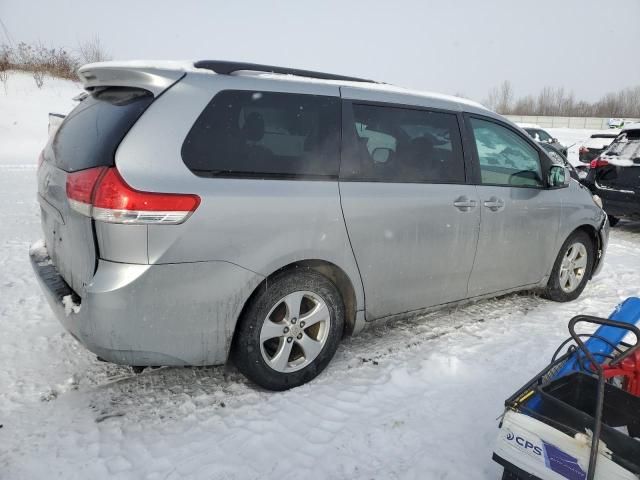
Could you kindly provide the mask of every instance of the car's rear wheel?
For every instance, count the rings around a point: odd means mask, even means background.
[[[594,247],[593,242],[587,233],[583,231],[577,231],[570,235],[561,248],[555,263],[546,288],[543,294],[548,299],[559,302],[566,302],[576,299],[583,291],[590,277],[594,262]]]
[[[343,333],[344,321],[344,305],[338,290],[329,279],[311,269],[297,269],[279,274],[269,279],[251,299],[240,320],[232,348],[232,358],[238,369],[252,381],[265,388],[278,391],[296,387],[316,377],[327,365],[335,353]]]

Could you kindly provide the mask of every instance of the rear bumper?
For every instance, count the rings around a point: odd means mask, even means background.
[[[63,280],[48,257],[45,247],[30,250],[30,257],[34,271],[49,304],[60,322],[86,348],[105,360],[119,364],[145,366],[215,365],[226,363],[237,319],[247,298],[264,277],[231,263],[219,261],[161,265],[139,265],[99,261],[95,275],[80,299]]]

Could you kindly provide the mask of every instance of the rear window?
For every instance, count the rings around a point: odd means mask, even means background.
[[[336,97],[268,92],[227,90],[217,94],[203,111],[188,134],[182,148],[182,158],[187,167],[198,176],[308,178],[337,177],[339,166],[340,99]]]
[[[605,154],[605,156],[614,157],[618,159],[631,161],[637,164],[640,164],[640,130],[629,130],[631,131],[621,133],[609,147]]]
[[[60,126],[53,141],[54,163],[57,167],[69,172],[100,166],[110,166],[114,164],[115,151],[126,134],[153,100],[152,94],[144,90],[124,87],[110,87],[92,93],[70,112]]]

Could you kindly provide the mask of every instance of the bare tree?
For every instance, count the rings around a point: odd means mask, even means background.
[[[489,90],[487,97],[482,102],[485,106],[491,110],[496,111],[498,103],[499,95],[499,91],[497,87],[493,87],[493,88]]]
[[[514,95],[512,86],[510,81],[506,80],[498,87],[498,101],[496,111],[500,113],[506,114],[510,113]]]
[[[492,88],[489,92],[487,97],[483,102],[489,109],[505,114],[511,113],[512,105],[514,97],[511,81],[505,80],[499,86]]]
[[[41,70],[33,70],[32,75],[36,84],[37,88],[42,88],[44,81],[45,72]]]
[[[11,61],[10,54],[11,50],[9,46],[3,44],[0,48],[0,80],[2,83],[6,95],[7,92],[7,84],[9,72],[11,65]]]
[[[83,64],[99,62],[110,60],[111,56],[106,52],[102,45],[99,37],[96,35],[91,39],[79,43],[78,51],[79,49],[80,62]]]
[[[563,87],[557,87],[545,86],[535,97],[531,95],[514,99],[511,83],[505,80],[500,86],[492,88],[484,102],[487,107],[504,114],[560,116],[628,117],[640,118],[640,85],[615,92],[608,93],[596,102],[577,101],[573,92],[567,90]]]
[[[531,112],[535,111],[536,99],[531,95],[527,95],[529,96],[522,97],[516,100],[513,108],[511,113],[518,115],[527,115]]]

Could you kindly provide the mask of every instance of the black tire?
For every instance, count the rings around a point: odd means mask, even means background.
[[[302,268],[277,274],[271,278],[253,295],[239,320],[232,347],[231,358],[239,370],[250,380],[264,388],[276,391],[281,391],[296,387],[310,381],[323,371],[334,355],[343,334],[345,317],[343,300],[336,286],[327,278],[314,270]],[[260,340],[261,329],[268,315],[274,308],[279,306],[286,296],[299,291],[311,292],[321,298],[327,306],[330,318],[324,345],[313,361],[299,370],[286,373],[275,370],[268,364],[263,355]]]
[[[620,219],[617,217],[613,217],[615,216],[608,215],[609,226],[614,227],[619,223]]]
[[[595,255],[595,249],[592,240],[586,232],[582,231],[576,231],[569,236],[562,246],[556,260],[545,290],[543,292],[543,297],[556,302],[566,302],[574,300],[580,296],[590,278],[594,263]],[[577,243],[582,243],[586,249],[587,255],[587,261],[583,276],[577,287],[569,293],[561,288],[560,273],[562,262],[570,247]]]

